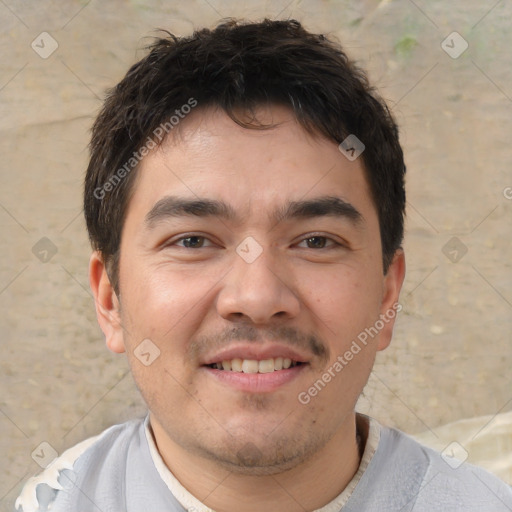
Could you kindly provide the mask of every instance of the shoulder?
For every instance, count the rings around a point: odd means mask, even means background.
[[[75,483],[86,478],[86,475],[98,475],[102,473],[102,469],[107,463],[111,467],[122,464],[122,459],[126,457],[127,446],[139,441],[140,434],[143,429],[143,419],[112,426],[100,434],[85,440],[63,452],[60,456],[55,459],[39,474],[29,479],[24,486],[15,504],[17,512],[36,512],[49,509],[60,497],[62,493],[69,495],[78,487]]]
[[[416,484],[420,483],[411,494],[411,510],[418,511],[429,511],[436,507],[440,510],[481,511],[481,510],[506,511],[512,510],[512,488],[504,482],[487,471],[457,458],[457,449],[452,450],[449,448],[441,453],[425,446],[404,433],[395,429],[387,428],[381,428],[381,442],[383,450],[395,466],[417,474]]]

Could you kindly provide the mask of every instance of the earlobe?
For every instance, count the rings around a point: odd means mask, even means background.
[[[396,252],[385,276],[383,282],[383,297],[380,314],[380,318],[384,325],[379,334],[377,350],[383,350],[389,346],[392,336],[394,324],[397,316],[402,307],[399,301],[400,293],[405,275],[405,257],[403,249],[399,248]]]
[[[120,316],[120,308],[119,301],[108,276],[103,258],[99,251],[94,251],[90,258],[89,271],[89,278],[90,284],[95,300],[95,307],[98,322],[105,336],[107,346],[112,352],[119,353],[125,352],[123,333]]]

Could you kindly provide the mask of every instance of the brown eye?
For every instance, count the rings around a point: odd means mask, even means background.
[[[326,236],[317,235],[313,235],[304,238],[299,242],[298,247],[310,249],[333,249],[342,245],[331,238]]]
[[[311,236],[305,239],[298,245],[304,244],[309,249],[323,249],[330,246],[336,243],[332,240],[324,236]]]
[[[189,237],[183,238],[177,241],[177,244],[182,243],[183,247],[190,248],[199,248],[204,246],[205,241],[205,237],[199,236],[191,236]]]
[[[308,248],[324,248],[326,245],[327,240],[326,237],[315,236],[313,237],[308,238],[304,241],[306,241]]]

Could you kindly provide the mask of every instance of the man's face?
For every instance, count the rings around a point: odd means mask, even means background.
[[[360,159],[350,162],[330,140],[309,137],[287,109],[277,107],[257,113],[260,120],[278,124],[273,129],[253,130],[240,127],[221,111],[198,111],[185,120],[180,137],[170,139],[144,159],[139,170],[123,228],[119,271],[121,328],[114,326],[106,337],[111,350],[127,352],[135,380],[150,409],[152,424],[170,443],[229,468],[251,472],[255,466],[268,473],[294,466],[324,447],[353,420],[353,409],[371,371],[376,351],[386,347],[391,335],[391,320],[348,361],[343,357],[361,332],[370,327],[396,303],[403,276],[401,254],[384,277],[378,219]],[[145,340],[146,355],[140,359],[147,362],[155,355],[153,344],[161,353],[148,367],[136,356],[138,345]],[[311,393],[306,392],[327,372],[332,376]],[[334,366],[339,356],[346,362],[341,366]]]

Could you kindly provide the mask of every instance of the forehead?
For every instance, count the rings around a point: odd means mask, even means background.
[[[198,109],[184,119],[176,132],[171,134],[161,145],[144,158],[139,167],[131,202],[144,206],[146,213],[160,200],[167,195],[195,198],[216,198],[232,206],[240,220],[254,214],[261,214],[263,210],[274,211],[286,202],[321,196],[334,196],[360,205],[359,210],[374,210],[361,158],[350,161],[339,151],[336,143],[321,136],[309,133],[298,123],[289,108],[275,106],[256,110],[257,123],[264,125],[264,129],[241,127],[220,109]]]

